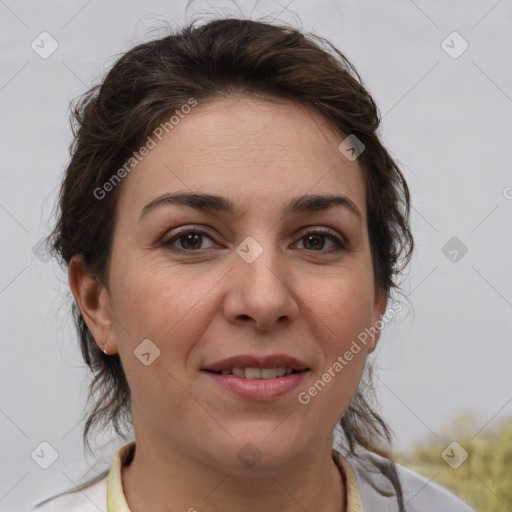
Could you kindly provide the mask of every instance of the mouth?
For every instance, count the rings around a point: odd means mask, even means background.
[[[255,368],[251,367],[241,368],[243,367],[235,367],[233,368],[226,368],[220,371],[204,370],[221,375],[234,375],[241,378],[250,379],[262,379],[264,380],[273,379],[300,372],[307,370],[296,370],[290,367]]]
[[[233,357],[208,365],[201,370],[215,382],[221,390],[226,391],[230,394],[246,400],[271,400],[285,396],[298,387],[310,369],[305,363],[295,358],[283,355],[277,355],[262,357],[247,355]]]

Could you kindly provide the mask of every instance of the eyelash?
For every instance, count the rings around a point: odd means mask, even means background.
[[[313,250],[303,249],[309,252],[330,253],[341,251],[346,251],[347,247],[341,238],[333,233],[332,230],[315,228],[303,233],[299,240],[301,240],[311,235],[320,235],[332,241],[337,247],[329,250]],[[199,252],[205,249],[197,249],[193,250],[189,249],[183,249],[171,246],[173,243],[188,234],[193,234],[202,235],[212,239],[208,234],[201,230],[187,228],[177,232],[161,241],[162,245],[174,251],[185,253]]]

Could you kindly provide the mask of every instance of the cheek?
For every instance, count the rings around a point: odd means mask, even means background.
[[[371,326],[373,293],[372,282],[354,274],[352,277],[340,280],[331,279],[328,287],[324,286],[322,292],[310,297],[309,305],[312,317],[311,325],[315,324],[317,331],[313,336],[322,344],[323,360],[323,368],[318,371],[314,386],[317,391],[318,407],[331,410],[334,415],[342,408],[346,410],[357,390],[364,368],[368,351],[365,341],[365,329]],[[315,390],[310,389],[311,393],[315,395]]]
[[[317,318],[315,323],[322,334],[318,333],[317,339],[323,341],[327,353],[343,353],[353,340],[370,325],[372,320],[373,294],[373,283],[364,277],[364,273],[348,272],[341,279],[339,275],[322,280],[322,286],[317,282],[318,287],[314,295],[309,294],[308,307],[313,318]]]
[[[132,262],[126,261],[119,265],[112,274],[111,281],[113,285],[112,294],[115,298],[113,312],[118,322],[114,322],[118,348],[128,379],[132,379],[135,387],[138,379],[145,379],[143,385],[163,390],[173,384],[170,374],[183,377],[183,373],[193,361],[189,356],[211,322],[213,289],[221,276],[214,272],[196,272],[192,280],[190,268],[179,268],[160,261],[154,264],[134,258]],[[153,353],[159,355],[151,365],[146,368],[136,356],[144,346],[148,346],[151,359]],[[142,341],[150,339],[152,344],[141,345]],[[178,386],[174,391],[180,396],[182,391]],[[147,375],[146,369],[151,369],[151,374]]]
[[[138,411],[153,419],[162,418],[159,428],[170,430],[170,419],[179,417],[188,421],[197,436],[201,435],[200,429],[208,420],[203,409],[196,405],[186,384],[187,378],[184,372],[187,368],[189,353],[210,321],[205,312],[207,293],[213,286],[212,279],[197,279],[193,281],[176,271],[146,264],[145,269],[141,262],[118,267],[112,276],[112,283],[117,283],[111,294],[116,297],[114,314],[120,320],[114,323],[119,352],[130,388],[132,399]],[[157,348],[146,342],[145,354],[149,352],[149,365],[144,364],[144,360],[136,356],[144,353],[139,348],[142,342],[149,339]],[[131,276],[127,280],[122,276]]]
[[[121,338],[126,339],[126,331],[129,332],[130,344],[139,339],[153,338],[157,344],[176,337],[176,331],[189,332],[181,326],[187,324],[190,329],[189,315],[194,315],[194,308],[200,307],[201,300],[211,286],[208,279],[190,279],[190,272],[176,270],[160,265],[152,265],[145,261],[135,259],[132,263],[126,262],[123,266],[119,266],[113,274],[111,280],[113,284],[112,294],[115,298],[114,311],[125,323],[125,331],[120,331]]]

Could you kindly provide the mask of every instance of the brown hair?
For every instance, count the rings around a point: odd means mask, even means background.
[[[319,114],[339,133],[354,135],[366,146],[358,161],[363,169],[366,189],[368,228],[376,289],[387,293],[399,287],[396,278],[409,262],[413,248],[413,239],[409,225],[409,190],[400,169],[380,141],[377,132],[380,120],[377,108],[356,70],[343,54],[322,37],[304,34],[292,27],[254,21],[228,18],[214,20],[199,26],[194,22],[177,33],[136,46],[118,59],[101,84],[92,88],[73,106],[73,140],[71,156],[60,191],[58,219],[51,237],[51,251],[67,266],[73,255],[81,254],[90,273],[106,285],[117,201],[122,182],[100,201],[94,194],[144,143],[156,127],[192,98],[199,102],[227,95],[259,95],[298,102]],[[88,403],[94,403],[84,427],[84,443],[89,449],[88,438],[93,426],[112,424],[119,435],[123,435],[123,426],[130,425],[131,411],[129,387],[118,355],[105,355],[98,348],[75,302],[72,311],[80,339],[82,354],[93,375]],[[354,454],[358,446],[379,452],[379,440],[390,440],[390,433],[380,416],[373,409],[360,390],[340,422],[349,451]]]

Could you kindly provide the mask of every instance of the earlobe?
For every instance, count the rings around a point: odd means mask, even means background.
[[[74,255],[69,264],[68,276],[70,287],[76,302],[81,311],[82,315],[98,346],[103,351],[108,344],[108,352],[110,356],[118,351],[114,335],[110,303],[107,289],[99,282],[97,278],[88,273],[82,255]]]

